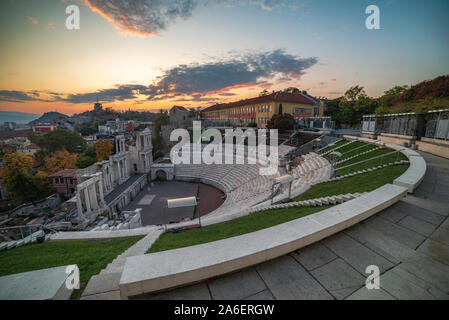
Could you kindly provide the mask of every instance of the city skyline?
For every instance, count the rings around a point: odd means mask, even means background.
[[[206,1],[94,0],[83,1],[55,0],[32,1],[26,0],[5,0],[0,3],[0,36],[3,46],[0,56],[0,110],[36,113],[56,111],[70,115],[91,109],[98,96],[105,106],[120,110],[156,110],[177,105],[188,107],[206,106],[257,96],[261,90],[277,90],[292,86],[308,91],[313,96],[339,97],[352,85],[363,85],[370,96],[378,96],[395,85],[410,85],[449,73],[449,23],[445,17],[449,3],[443,0],[434,0],[431,5],[419,1],[389,0],[372,2],[350,0],[338,3],[329,0],[277,1],[259,0],[238,1],[210,0]],[[376,4],[380,9],[381,30],[369,30],[365,28],[366,6]],[[80,30],[68,30],[64,24],[68,16],[65,11],[66,7],[74,4],[80,8]]]

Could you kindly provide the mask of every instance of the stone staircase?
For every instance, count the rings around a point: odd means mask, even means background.
[[[338,195],[334,196],[330,196],[302,201],[279,204],[266,206],[258,206],[251,209],[249,213],[254,213],[267,210],[276,209],[290,208],[297,207],[320,206],[331,204],[337,204],[352,200],[356,198],[366,194],[367,192],[363,193],[358,193],[350,194],[352,193]]]
[[[35,243],[38,241],[38,238],[44,238],[44,236],[46,241],[50,235],[45,235],[45,233],[43,230],[39,230],[24,238],[19,240],[14,240],[0,243],[0,251],[5,250],[9,250],[11,249],[20,247],[24,245]]]
[[[341,180],[348,177],[352,177],[357,175],[375,171],[379,169],[385,168],[389,166],[400,165],[409,163],[409,161],[407,160],[399,160],[401,161],[397,161],[371,168],[367,169],[365,169],[354,172],[344,175],[340,175],[334,178],[329,179],[324,182],[328,182]]]
[[[120,300],[119,284],[121,275],[127,258],[132,256],[143,255],[151,246],[163,232],[163,228],[154,227],[154,229],[144,237],[117,257],[102,270],[101,270],[99,274],[91,277],[81,297],[81,300]]]

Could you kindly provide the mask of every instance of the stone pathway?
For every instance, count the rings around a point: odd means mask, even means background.
[[[119,282],[127,257],[140,255],[144,254],[150,248],[153,243],[163,232],[163,228],[154,227],[147,235],[114,259],[110,264],[97,275],[91,277],[81,297],[81,300],[120,300]]]
[[[416,192],[382,212],[348,229],[322,241],[282,257],[248,269],[193,285],[158,294],[136,297],[142,299],[265,299],[429,299],[449,299],[449,160],[421,152],[427,163],[427,172],[424,180]],[[377,265],[381,273],[379,290],[369,290],[365,288],[366,277],[365,270],[368,265]]]

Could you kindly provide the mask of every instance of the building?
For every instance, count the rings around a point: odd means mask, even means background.
[[[136,142],[135,146],[127,146],[124,135],[117,135],[115,139],[115,147],[116,153],[110,156],[108,160],[98,162],[91,166],[77,171],[77,176],[76,195],[68,201],[76,204],[79,221],[82,226],[86,226],[95,220],[98,215],[106,215],[110,218],[117,218],[121,211],[132,201],[148,182],[152,161],[151,129],[146,128],[145,130],[136,132]]]
[[[218,104],[207,108],[202,111],[202,119],[207,120],[216,125],[241,125],[243,126],[256,123],[258,128],[265,128],[267,123],[273,115],[285,113],[290,114],[297,120],[301,120],[322,117],[324,112],[324,104],[321,100],[302,93],[292,93],[276,92],[271,94],[258,97],[225,104]]]
[[[78,169],[66,169],[55,173],[49,176],[50,179],[52,179],[53,186],[58,194],[69,195],[74,194],[76,190],[77,182],[77,173]]]
[[[54,123],[37,123],[32,125],[32,129],[33,133],[45,133],[56,130],[57,128],[56,124]]]
[[[29,144],[25,144],[22,146],[17,148],[17,151],[25,154],[34,156],[40,149],[41,148],[37,145],[33,143],[27,143]]]
[[[99,135],[113,135],[120,134],[131,131],[134,129],[135,125],[134,121],[130,120],[122,121],[118,119],[110,121],[108,121],[103,125],[98,125]]]

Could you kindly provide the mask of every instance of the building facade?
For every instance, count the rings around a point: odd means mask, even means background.
[[[70,195],[75,193],[77,185],[77,169],[66,169],[55,173],[49,176],[50,179],[52,179],[53,186],[58,194],[66,195]]]
[[[225,104],[220,104],[209,107],[202,111],[202,119],[207,120],[216,125],[223,125],[246,126],[250,124],[255,124],[260,128],[265,128],[269,120],[276,114],[291,114],[296,120],[317,118],[323,116],[324,110],[324,103],[319,99],[314,98],[306,94],[300,93],[293,94],[293,93],[276,92],[271,94],[254,98],[239,101]]]

